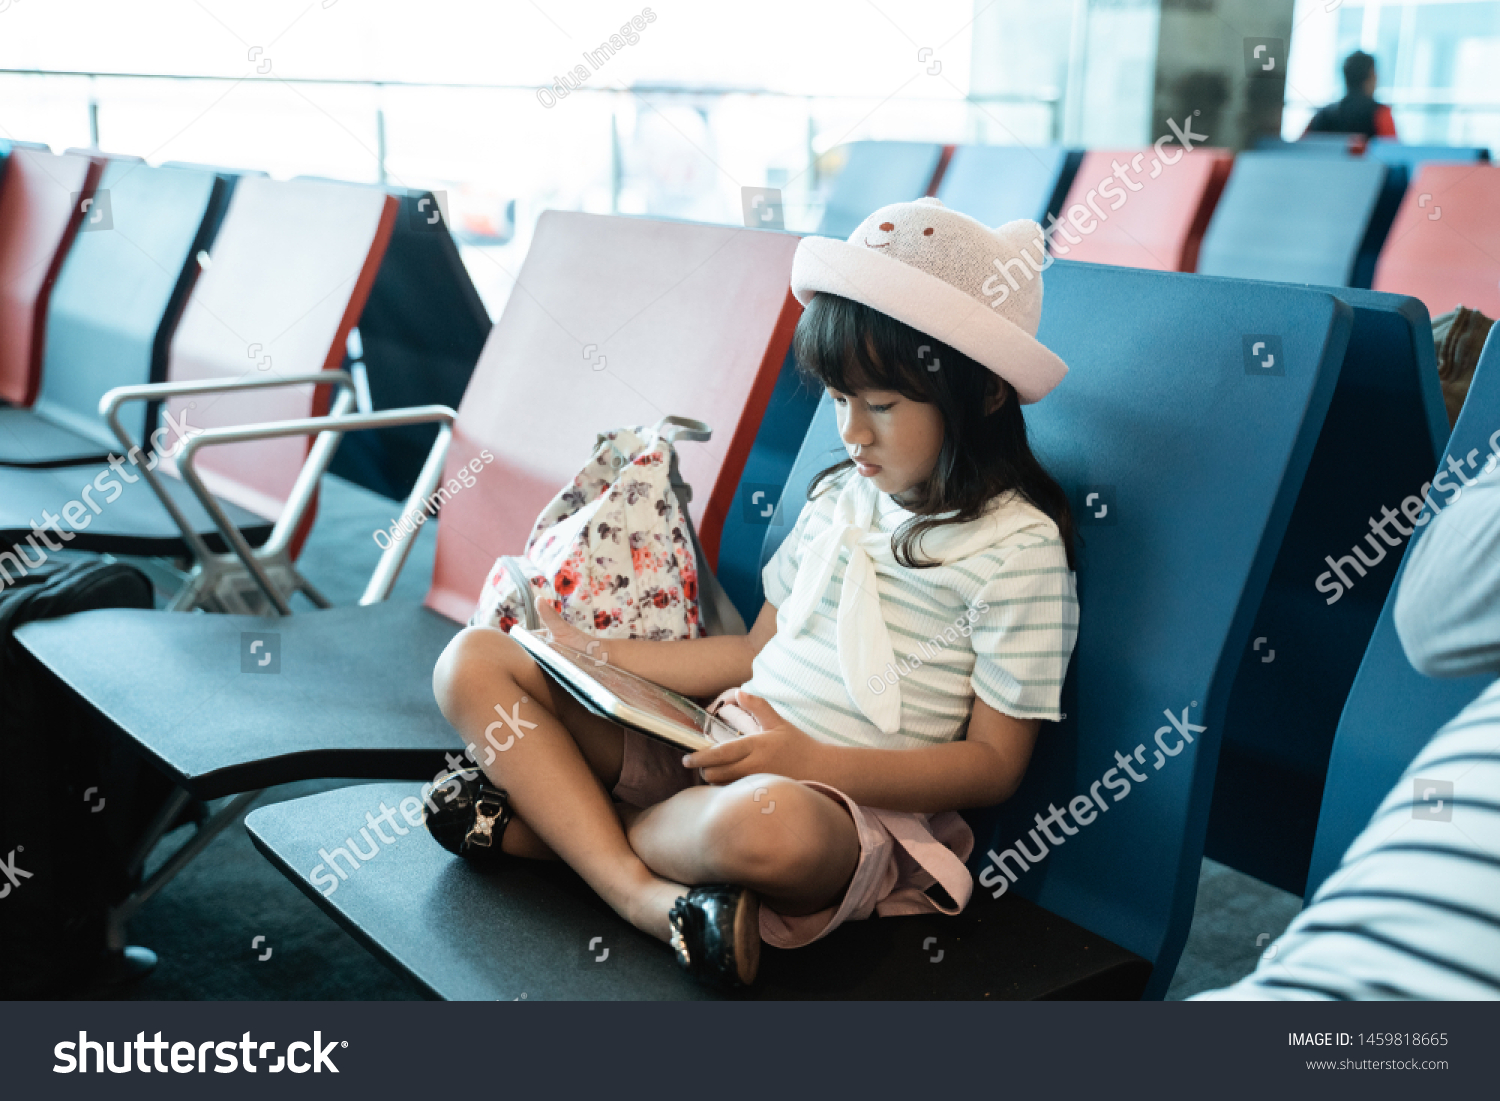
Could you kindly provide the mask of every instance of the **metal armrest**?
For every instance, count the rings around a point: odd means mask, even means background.
[[[310,384],[335,384],[340,388],[331,410],[331,416],[345,413],[354,400],[353,381],[346,371],[322,371],[308,374],[251,379],[212,379],[175,383],[158,383],[114,388],[103,395],[98,409],[126,451],[126,459],[141,449],[120,422],[119,411],[126,402]],[[154,441],[167,430],[159,426],[151,435],[153,458],[148,464],[136,463],[149,485],[180,530],[195,559],[202,564],[210,560],[212,553],[157,478],[155,472],[161,445]],[[295,489],[267,544],[268,550],[279,551],[290,538],[311,500],[311,490],[299,498]],[[308,456],[303,470],[326,450],[325,467],[337,438],[325,444],[320,438]],[[209,514],[227,540],[234,529],[216,506]],[[299,476],[297,486],[301,487],[303,479]]]
[[[271,580],[261,560],[227,518],[195,470],[194,459],[200,448],[217,444],[320,433],[317,448],[330,439],[326,453],[308,456],[292,492],[292,500],[310,496],[320,479],[344,431],[396,427],[438,421],[442,426],[403,509],[403,517],[421,509],[440,479],[457,413],[447,406],[432,405],[362,414],[337,414],[254,425],[206,430],[186,441],[179,454],[180,473],[279,615],[291,615],[290,607]],[[414,539],[393,540],[383,553],[359,603],[370,604],[386,599],[409,553]]]

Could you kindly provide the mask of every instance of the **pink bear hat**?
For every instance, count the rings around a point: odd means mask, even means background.
[[[1036,402],[1052,390],[1068,371],[1063,360],[1036,340],[1042,305],[1042,271],[1051,264],[1041,226],[1025,218],[991,229],[970,216],[945,208],[939,199],[930,197],[881,207],[864,220],[846,241],[816,236],[803,237],[794,256],[790,289],[805,307],[819,291],[855,300],[932,336],[974,359],[1012,385],[1023,404]]]

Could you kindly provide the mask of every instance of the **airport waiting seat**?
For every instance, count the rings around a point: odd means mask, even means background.
[[[1489,149],[1482,147],[1451,146],[1408,144],[1384,138],[1374,138],[1365,146],[1365,156],[1390,164],[1400,164],[1406,166],[1413,174],[1419,166],[1430,162],[1475,164],[1490,161]]]
[[[1485,675],[1448,679],[1429,678],[1417,672],[1406,658],[1392,618],[1401,575],[1406,566],[1403,558],[1341,714],[1330,758],[1305,893],[1308,902],[1339,865],[1345,853],[1395,783],[1431,737],[1491,684],[1495,678]],[[1500,446],[1500,339],[1491,334],[1477,367],[1469,395],[1437,470],[1450,472],[1449,484],[1458,485],[1447,462],[1450,458],[1472,476]],[[1440,507],[1454,499],[1438,489],[1431,497]]]
[[[928,194],[942,164],[946,148],[938,143],[886,141],[859,141],[848,144],[846,163],[833,184],[815,234],[844,239],[873,211],[888,204],[916,199]]]
[[[348,334],[363,307],[396,216],[397,200],[375,189],[330,183],[249,177],[238,181],[211,251],[208,267],[197,277],[169,347],[168,386],[192,383],[217,386],[303,378],[342,363]],[[199,465],[206,484],[222,500],[229,519],[253,546],[266,542],[289,495],[310,444],[298,438],[228,445],[205,455]],[[67,543],[72,549],[143,555],[187,556],[190,544],[148,482],[138,476],[106,505],[90,518]],[[286,419],[324,412],[328,387],[289,383],[256,390],[166,399],[164,415],[194,429]],[[108,465],[94,464],[46,469],[0,468],[0,543],[18,543],[33,533],[29,524],[79,498],[83,486],[112,477]],[[155,479],[211,551],[228,549],[196,497],[175,476]],[[293,555],[313,516],[309,510],[292,541]],[[177,440],[163,436],[161,443],[170,448]]]
[[[0,400],[25,408],[35,400],[40,382],[49,298],[65,256],[85,214],[86,200],[91,200],[103,165],[99,159],[71,153],[58,156],[44,148],[7,142],[8,153],[0,186]]]
[[[988,226],[994,227],[1025,217],[1045,225],[1048,212],[1057,214],[1083,156],[1081,151],[1052,146],[1036,148],[1020,145],[962,145],[955,149],[936,193],[946,206],[972,216]]]
[[[1500,211],[1494,200],[1500,185],[1500,166],[1480,163],[1460,164],[1430,162],[1419,165],[1414,181],[1408,189],[1375,269],[1374,288],[1422,298],[1434,318],[1462,305],[1493,317],[1500,316],[1500,289],[1495,274],[1496,257],[1500,255]]]
[[[1234,161],[1231,151],[1202,146],[1185,154],[1178,146],[1177,162],[1164,165],[1155,150],[1090,151],[1084,155],[1067,196],[1056,213],[1062,225],[1049,239],[1053,253],[1074,260],[1164,271],[1194,271],[1203,236]],[[1116,161],[1127,167],[1140,190],[1130,190],[1112,174]],[[1115,211],[1116,197],[1102,198],[1096,192],[1107,181],[1126,198]],[[1085,234],[1065,217],[1076,205],[1084,208],[1077,221],[1094,228]],[[1088,205],[1090,195],[1107,217],[1100,219]],[[1079,239],[1075,245],[1063,235],[1062,230]]]
[[[1238,155],[1204,237],[1196,270],[1204,274],[1331,286],[1354,286],[1357,261],[1366,242],[1387,177],[1387,166],[1374,161],[1347,157],[1292,156],[1255,150]]]
[[[758,997],[1138,997],[1151,964],[1148,996],[1162,996],[1190,924],[1225,698],[1335,384],[1352,320],[1350,308],[1326,293],[1061,262],[1050,270],[1041,336],[1073,369],[1054,394],[1025,412],[1038,454],[1068,490],[1080,523],[1081,631],[1064,696],[1065,721],[1044,730],[1025,782],[1004,808],[972,814],[980,887],[962,918],[905,918],[857,923],[794,955],[767,950]],[[357,836],[364,814],[418,795],[414,786],[356,787],[257,810],[246,821],[255,843],[313,899],[383,958],[443,997],[706,997],[677,971],[662,947],[612,921],[564,869],[522,866],[485,878],[440,853],[421,832],[379,849],[381,860],[332,879],[324,854],[343,832]],[[1035,827],[1034,814],[1073,800],[1138,744],[1174,754],[1159,772],[1144,755],[1145,789],[1111,805],[1105,825],[1069,839],[997,899],[987,853]],[[825,404],[813,422],[762,555],[771,554],[813,472],[841,453],[831,410]],[[1275,327],[1298,369],[1268,380],[1249,374],[1240,335]],[[604,932],[617,968],[593,967],[586,945]],[[1189,745],[1172,735],[1171,715],[1199,729]],[[925,963],[939,945],[961,966],[946,971]]]
[[[357,326],[359,358],[350,357],[349,369],[362,362],[373,411],[428,405],[458,406],[492,323],[467,271],[431,191],[392,190],[401,205],[390,240]],[[437,425],[414,425],[349,435],[341,444],[330,471],[392,499],[406,498],[438,433]]]
[[[439,653],[469,616],[497,555],[522,550],[537,515],[593,449],[598,431],[624,424],[653,423],[669,413],[703,420],[716,428],[712,442],[681,447],[682,475],[697,491],[690,506],[710,562],[761,417],[782,369],[800,308],[789,292],[793,235],[680,222],[545,212],[505,311],[492,331],[459,410],[441,478],[456,489],[441,509],[433,585],[424,604],[383,601],[384,590],[362,606],[320,609],[282,617],[153,613],[50,620],[23,645],[175,781],[181,801],[236,796],[213,819],[217,829],[269,785],[317,777],[431,778],[461,746],[433,702],[430,673]],[[280,655],[277,675],[242,675],[242,655],[253,635]],[[352,188],[353,197],[381,196],[372,189]]]
[[[1366,142],[1365,136],[1358,134],[1324,133],[1311,133],[1291,142],[1278,137],[1267,136],[1257,139],[1254,145],[1254,151],[1314,157],[1333,157],[1338,158],[1362,155]]]
[[[110,229],[77,234],[51,294],[40,395],[31,409],[0,409],[0,466],[54,466],[103,461],[121,446],[98,412],[100,397],[114,387],[166,380],[168,345],[198,270],[197,254],[208,249],[224,212],[231,181],[207,171],[147,167],[136,161],[110,159],[97,188],[109,196]],[[155,426],[154,411],[141,404],[127,408],[123,420],[136,440],[146,440]]]
[[[1449,434],[1427,312],[1417,299],[1354,289],[1331,291],[1354,310],[1353,327],[1334,394],[1263,598],[1254,615],[1249,644],[1240,655],[1224,728],[1206,843],[1207,856],[1292,893],[1303,893],[1329,758],[1341,710],[1393,580],[1402,548],[1391,548],[1370,532],[1370,521],[1383,522],[1382,507],[1395,508],[1427,480]],[[1286,359],[1289,375],[1302,366]]]

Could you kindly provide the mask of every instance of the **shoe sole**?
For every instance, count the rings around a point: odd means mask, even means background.
[[[761,940],[759,925],[759,900],[755,892],[745,889],[742,894],[736,908],[735,919],[735,957],[737,978],[747,986],[753,983],[757,975],[760,958]]]

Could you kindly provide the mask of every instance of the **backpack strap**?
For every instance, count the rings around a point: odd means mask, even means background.
[[[699,592],[699,607],[705,632],[709,635],[745,635],[747,630],[743,619],[709,566],[688,507],[692,499],[692,488],[681,476],[675,444],[683,440],[705,442],[711,439],[712,429],[703,422],[683,417],[665,416],[651,430],[672,446],[669,473],[671,485],[681,505],[695,558]]]
[[[524,610],[524,628],[534,631],[542,627],[530,579],[524,568],[525,559],[515,556],[502,556],[500,562],[517,591]]]

